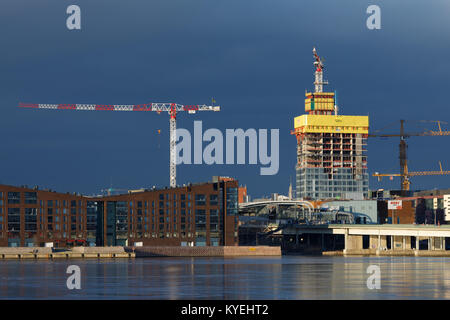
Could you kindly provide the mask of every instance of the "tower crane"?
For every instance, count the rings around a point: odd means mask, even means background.
[[[315,92],[323,92],[323,85],[329,84],[328,83],[328,81],[324,81],[323,78],[323,73],[324,65],[323,60],[318,56],[315,46],[313,49],[314,61],[314,65],[316,69],[315,72],[315,83],[314,81],[315,88]]]
[[[19,107],[27,108],[44,109],[67,110],[90,111],[131,111],[135,112],[142,111],[151,111],[159,113],[164,112],[168,112],[169,116],[170,136],[170,187],[176,187],[176,117],[178,112],[186,111],[190,114],[194,114],[198,111],[220,111],[220,106],[214,106],[214,99],[213,101],[213,105],[184,105],[173,103],[152,103],[137,105],[107,105],[85,104],[39,104],[19,103]]]
[[[400,137],[399,151],[400,169],[400,173],[388,174],[381,174],[376,172],[372,175],[377,177],[380,182],[383,176],[388,176],[390,177],[397,176],[401,177],[401,191],[410,191],[410,177],[414,176],[437,175],[446,175],[450,174],[450,171],[446,171],[442,170],[442,166],[440,162],[440,171],[425,171],[409,172],[407,162],[407,146],[406,139],[412,136],[450,136],[450,131],[443,131],[441,128],[441,123],[446,123],[442,121],[430,121],[438,123],[438,131],[429,130],[421,132],[409,133],[405,132],[404,127],[406,120],[400,120],[400,134],[369,134],[368,137]]]

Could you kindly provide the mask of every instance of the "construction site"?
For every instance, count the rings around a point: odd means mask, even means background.
[[[369,130],[369,115],[344,115],[338,103],[337,92],[326,92],[323,87],[329,83],[324,78],[324,63],[314,47],[313,52],[314,80],[314,92],[305,91],[304,107],[305,113],[294,118],[294,128],[291,133],[296,139],[295,192],[291,185],[288,197],[276,195],[269,199],[250,200],[245,187],[240,187],[237,179],[217,177],[211,182],[178,185],[176,180],[177,148],[176,117],[181,112],[192,114],[201,111],[220,111],[213,98],[211,105],[183,105],[175,103],[154,103],[135,105],[54,104],[19,103],[19,108],[89,111],[118,111],[167,113],[169,117],[170,141],[169,186],[163,189],[147,188],[136,190],[110,188],[102,190],[107,195],[86,197],[79,194],[68,196],[45,189],[0,185],[0,242],[5,246],[28,246],[49,243],[65,246],[73,244],[90,245],[125,245],[129,243],[150,245],[197,246],[279,244],[286,240],[283,230],[292,225],[362,224],[450,224],[450,192],[415,193],[410,189],[412,177],[431,175],[449,175],[450,171],[444,171],[441,166],[439,171],[409,171],[406,139],[416,136],[448,136],[450,132],[441,128],[442,121],[431,121],[438,129],[411,133],[405,129],[407,121],[401,120],[398,134]],[[400,190],[369,189],[369,176],[367,155],[369,138],[399,138],[399,172],[372,174],[379,179],[400,177]],[[389,203],[393,199],[404,202],[393,211]],[[205,189],[195,187],[204,184]]]
[[[361,115],[343,115],[338,103],[337,92],[324,92],[324,86],[328,84],[323,75],[324,67],[323,60],[313,48],[314,78],[314,92],[305,92],[304,114],[294,118],[294,129],[290,133],[296,137],[297,145],[296,178],[295,197],[292,191],[286,196],[273,195],[271,198],[255,200],[240,204],[240,241],[241,245],[262,244],[278,244],[285,248],[306,248],[299,243],[299,233],[294,237],[287,231],[295,226],[346,224],[370,224],[441,225],[450,223],[450,194],[449,190],[419,191],[411,190],[411,178],[422,176],[441,176],[450,174],[450,171],[443,170],[441,163],[438,171],[410,171],[408,166],[407,149],[407,139],[416,136],[449,136],[450,132],[442,129],[441,125],[445,121],[420,121],[437,125],[437,130],[426,129],[422,131],[410,132],[406,130],[406,120],[399,120],[399,132],[388,133],[383,130],[369,131],[369,117]],[[387,173],[374,172],[372,176],[376,177],[380,183],[383,177],[393,180],[398,176],[400,186],[399,190],[369,189],[369,178],[367,152],[368,140],[375,138],[399,138],[399,172]],[[401,204],[395,208],[391,207],[391,200]],[[376,163],[370,167],[376,170]]]

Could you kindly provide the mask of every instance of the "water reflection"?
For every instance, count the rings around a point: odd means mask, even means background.
[[[448,258],[410,257],[314,257],[286,256],[285,257],[195,258],[164,258],[88,260],[22,261],[4,260],[0,261],[0,299],[201,299],[218,299],[222,300],[237,299],[450,299],[450,266]],[[82,278],[82,290],[68,290],[66,286],[67,275],[66,270],[71,263],[80,266]],[[367,288],[367,268],[372,264],[379,265],[381,272],[381,290],[371,290]]]

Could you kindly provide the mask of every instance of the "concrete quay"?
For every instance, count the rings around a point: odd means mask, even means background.
[[[32,247],[0,247],[0,259],[21,259],[25,260],[34,259],[89,259],[112,258],[133,258],[156,257],[226,257],[249,256],[281,256],[281,248],[270,246],[232,246],[210,247],[196,247],[157,246],[153,247],[76,247],[69,249],[60,249],[52,250],[52,248]]]
[[[123,247],[75,247],[70,250],[69,249],[61,251],[52,251],[52,248],[34,247],[0,247],[0,259],[21,259],[25,260],[34,259],[75,259],[94,258],[98,259],[105,258],[135,258],[135,254],[132,252],[126,252]]]

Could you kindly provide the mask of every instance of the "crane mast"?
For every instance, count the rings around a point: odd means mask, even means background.
[[[170,124],[169,122],[170,130],[170,183],[170,187],[176,187],[176,111],[174,107],[172,105],[170,113]]]
[[[208,105],[184,105],[173,103],[153,103],[137,105],[107,105],[85,104],[37,104],[19,103],[18,107],[27,108],[43,109],[66,110],[91,111],[132,111],[136,112],[141,111],[151,111],[159,113],[167,111],[170,117],[169,121],[170,135],[170,149],[169,178],[170,187],[176,187],[176,117],[178,112],[186,111],[190,114],[194,114],[198,111],[220,111],[220,106]]]
[[[316,69],[315,72],[315,83],[314,81],[315,88],[315,92],[323,92],[323,85],[329,84],[328,83],[328,81],[324,81],[323,78],[323,73],[324,65],[322,60],[318,55],[316,50],[314,46],[313,50],[314,60],[314,65]]]
[[[442,170],[442,166],[440,162],[440,171],[430,171],[410,172],[408,168],[407,150],[408,146],[406,142],[406,139],[412,136],[450,136],[450,131],[443,131],[441,127],[441,121],[430,121],[432,122],[437,122],[439,131],[430,130],[422,132],[412,132],[414,133],[405,132],[405,120],[400,120],[400,134],[369,134],[368,137],[400,137],[399,150],[400,173],[388,174],[390,173],[380,173],[376,172],[372,175],[379,178],[378,179],[380,182],[382,178],[387,176],[392,177],[396,176],[400,177],[401,181],[401,191],[409,191],[411,182],[410,181],[410,177],[418,176],[435,175],[449,175],[450,171],[446,171]]]

